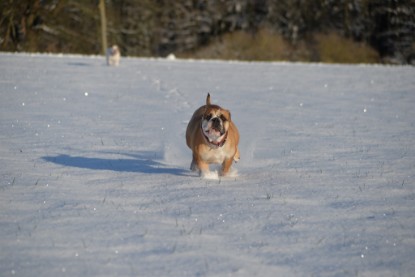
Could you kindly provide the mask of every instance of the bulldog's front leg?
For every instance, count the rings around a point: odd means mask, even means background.
[[[232,164],[233,158],[226,158],[222,164],[222,168],[221,175],[224,176],[228,175],[229,172]]]
[[[208,175],[210,172],[209,168],[209,164],[203,161],[202,159],[198,158],[194,158],[194,162],[192,160],[192,166],[193,164],[194,163],[196,171],[198,169],[199,171],[199,175],[202,176]]]
[[[192,160],[190,167],[190,170],[194,172],[199,171],[200,171],[197,164],[195,160],[195,157],[193,157]]]

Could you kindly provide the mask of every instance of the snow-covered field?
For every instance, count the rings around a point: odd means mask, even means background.
[[[12,54],[2,53],[0,61],[0,276],[340,276],[413,276],[415,269],[415,67],[359,66],[280,63],[241,63],[237,62],[161,60],[124,58],[118,68],[106,66],[103,57]],[[235,167],[238,177],[206,181],[189,171],[191,153],[185,144],[184,134],[186,125],[194,110],[204,103],[207,91],[211,93],[213,102],[230,109],[241,134],[241,160]]]

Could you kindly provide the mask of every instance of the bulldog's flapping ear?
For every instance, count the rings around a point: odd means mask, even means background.
[[[210,97],[210,93],[208,93],[207,96],[206,101],[206,105],[209,106],[211,105]]]

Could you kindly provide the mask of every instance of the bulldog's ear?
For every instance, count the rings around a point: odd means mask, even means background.
[[[206,100],[206,104],[207,106],[211,105],[210,97],[210,93],[208,93],[207,96]]]

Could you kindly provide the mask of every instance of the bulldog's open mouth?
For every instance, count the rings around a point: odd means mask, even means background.
[[[214,142],[219,140],[226,133],[223,131],[217,130],[213,128],[209,128],[207,129],[203,129],[203,133],[208,140],[210,142]]]
[[[220,137],[222,135],[221,131],[217,130],[213,128],[210,129],[206,132],[204,133],[210,137]]]

